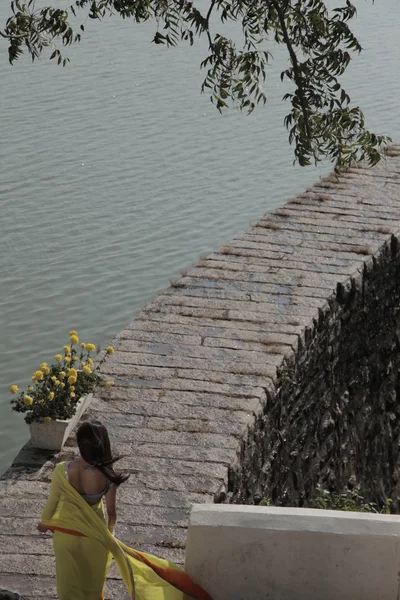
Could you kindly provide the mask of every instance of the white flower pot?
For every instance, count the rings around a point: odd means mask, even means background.
[[[61,451],[70,434],[91,402],[93,394],[91,393],[81,397],[77,404],[76,412],[69,420],[53,420],[50,422],[34,422],[29,424],[31,436],[31,441],[33,449],[34,448]]]

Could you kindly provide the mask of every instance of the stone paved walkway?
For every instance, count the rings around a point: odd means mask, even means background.
[[[400,226],[400,147],[394,147],[386,160],[373,169],[351,169],[337,179],[332,176],[320,181],[308,191],[262,219],[230,243],[201,261],[146,307],[136,320],[115,338],[116,353],[106,358],[100,370],[116,380],[116,388],[98,393],[89,412],[106,423],[118,452],[126,454],[120,465],[131,472],[130,481],[120,489],[118,536],[130,545],[183,563],[188,515],[191,503],[218,502],[227,500],[229,465],[240,459],[240,443],[251,429],[255,414],[265,408],[265,389],[274,387],[278,367],[304,343],[307,331],[339,284],[348,285],[349,281]],[[47,494],[54,463],[76,455],[75,443],[71,439],[64,452],[57,456],[24,448],[0,482],[0,587],[20,593],[23,597],[38,600],[55,598],[54,567],[51,540],[36,533],[35,527]],[[107,598],[121,600],[127,595],[114,567],[107,588]]]

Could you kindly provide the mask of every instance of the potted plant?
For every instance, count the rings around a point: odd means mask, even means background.
[[[76,331],[70,331],[70,344],[63,347],[63,352],[54,356],[56,363],[49,365],[43,362],[32,377],[32,384],[25,391],[19,392],[18,386],[14,384],[10,388],[10,392],[17,396],[11,400],[12,409],[25,415],[25,421],[30,427],[32,447],[58,451],[62,449],[69,435],[92,400],[92,393],[97,386],[111,387],[115,382],[105,380],[96,372],[100,366],[94,367],[93,353],[97,347],[91,343],[79,343],[79,339]],[[114,354],[114,348],[110,345],[107,349],[108,354]]]

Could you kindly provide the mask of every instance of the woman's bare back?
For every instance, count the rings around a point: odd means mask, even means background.
[[[107,485],[107,477],[97,469],[90,466],[82,459],[77,459],[72,461],[68,465],[68,478],[69,482],[78,493],[86,495],[97,495],[104,491]]]

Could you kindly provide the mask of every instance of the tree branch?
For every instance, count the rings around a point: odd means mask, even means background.
[[[214,48],[211,36],[209,29],[209,25],[210,19],[216,0],[212,0],[210,4],[210,6],[206,16],[206,24],[205,22],[206,31],[209,43],[209,47],[212,52]]]
[[[289,3],[287,2],[284,9],[281,7],[279,1],[273,1],[273,4],[277,12],[282,31],[284,41],[288,49],[293,69],[295,82],[299,90],[299,97],[304,117],[305,127],[307,136],[311,141],[311,132],[309,123],[307,106],[304,92],[300,67],[298,59],[291,42],[286,25],[284,12]]]

